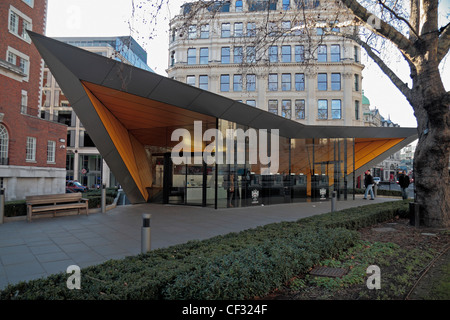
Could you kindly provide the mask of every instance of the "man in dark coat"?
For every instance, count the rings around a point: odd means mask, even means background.
[[[400,174],[399,179],[399,184],[402,190],[402,197],[404,200],[408,198],[406,189],[407,189],[410,183],[410,180],[405,171],[404,171]]]
[[[374,200],[374,194],[373,190],[374,182],[373,178],[369,170],[368,169],[365,173],[365,175],[364,184],[366,188],[365,192],[364,197],[363,199],[367,199],[367,196],[370,191],[371,199],[372,200]]]

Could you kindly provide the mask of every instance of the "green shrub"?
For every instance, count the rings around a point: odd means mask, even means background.
[[[398,190],[389,190],[381,189],[377,188],[376,193],[381,196],[396,197],[402,197],[402,192]],[[363,194],[365,193],[365,189],[357,188],[355,190],[355,194]],[[351,194],[353,194],[353,189],[348,189],[348,193]]]
[[[89,200],[88,205],[89,208],[100,208],[101,206],[101,196],[94,196],[88,195],[86,198]],[[114,197],[108,196],[106,196],[106,205],[112,204],[114,201]]]
[[[25,200],[19,200],[17,201],[11,201],[5,202],[5,217],[9,217],[24,216],[27,214],[27,208]]]
[[[245,299],[266,294],[297,274],[305,272],[320,260],[333,257],[357,243],[358,234],[355,229],[372,225],[380,221],[385,221],[399,215],[406,215],[409,207],[406,200],[386,203],[369,205],[315,216],[292,222],[275,223],[236,233],[231,233],[200,241],[194,241],[118,260],[110,260],[102,264],[81,269],[82,290],[67,290],[66,285],[68,275],[64,273],[53,275],[45,279],[34,280],[9,286],[0,292],[0,300],[11,299],[150,299]]]

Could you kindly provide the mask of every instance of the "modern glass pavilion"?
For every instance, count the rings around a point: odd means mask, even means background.
[[[132,203],[149,202],[210,206],[217,208],[236,206],[245,206],[325,199],[335,190],[339,199],[346,199],[352,194],[356,176],[418,138],[416,128],[308,126],[186,84],[106,58],[31,32],[31,38],[103,157],[117,178]],[[268,149],[265,155],[278,155],[277,171],[269,173],[265,162],[252,156],[260,143],[278,140],[278,150],[270,150],[271,143],[266,143]],[[178,154],[191,159],[188,163],[174,163],[172,149],[180,144],[177,138],[174,142],[172,136],[176,129],[185,129],[183,154]],[[230,129],[242,129],[244,133],[269,131],[270,141],[260,135],[243,138],[229,135]],[[208,129],[216,129],[218,139],[202,140]],[[205,162],[205,153],[215,158],[215,163]]]

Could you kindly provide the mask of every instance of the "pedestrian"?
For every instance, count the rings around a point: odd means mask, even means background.
[[[409,187],[410,181],[409,177],[408,176],[404,170],[400,175],[399,178],[399,184],[402,190],[402,196],[403,200],[406,200],[408,197],[406,189]]]
[[[368,194],[370,191],[371,199],[372,200],[374,200],[374,194],[373,190],[374,182],[373,178],[369,170],[368,169],[365,173],[365,175],[364,184],[366,189],[365,191],[364,198],[362,199],[367,199]]]

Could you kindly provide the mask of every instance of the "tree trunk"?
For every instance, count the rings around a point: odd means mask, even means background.
[[[440,77],[436,77],[435,72],[438,72],[438,67],[427,69],[420,68],[413,77],[414,85],[410,102],[414,109],[418,125],[418,132],[419,138],[414,157],[414,170],[416,194],[416,200],[420,205],[425,226],[434,227],[450,227],[450,183],[449,170],[450,148],[450,101],[449,94],[445,91]]]

